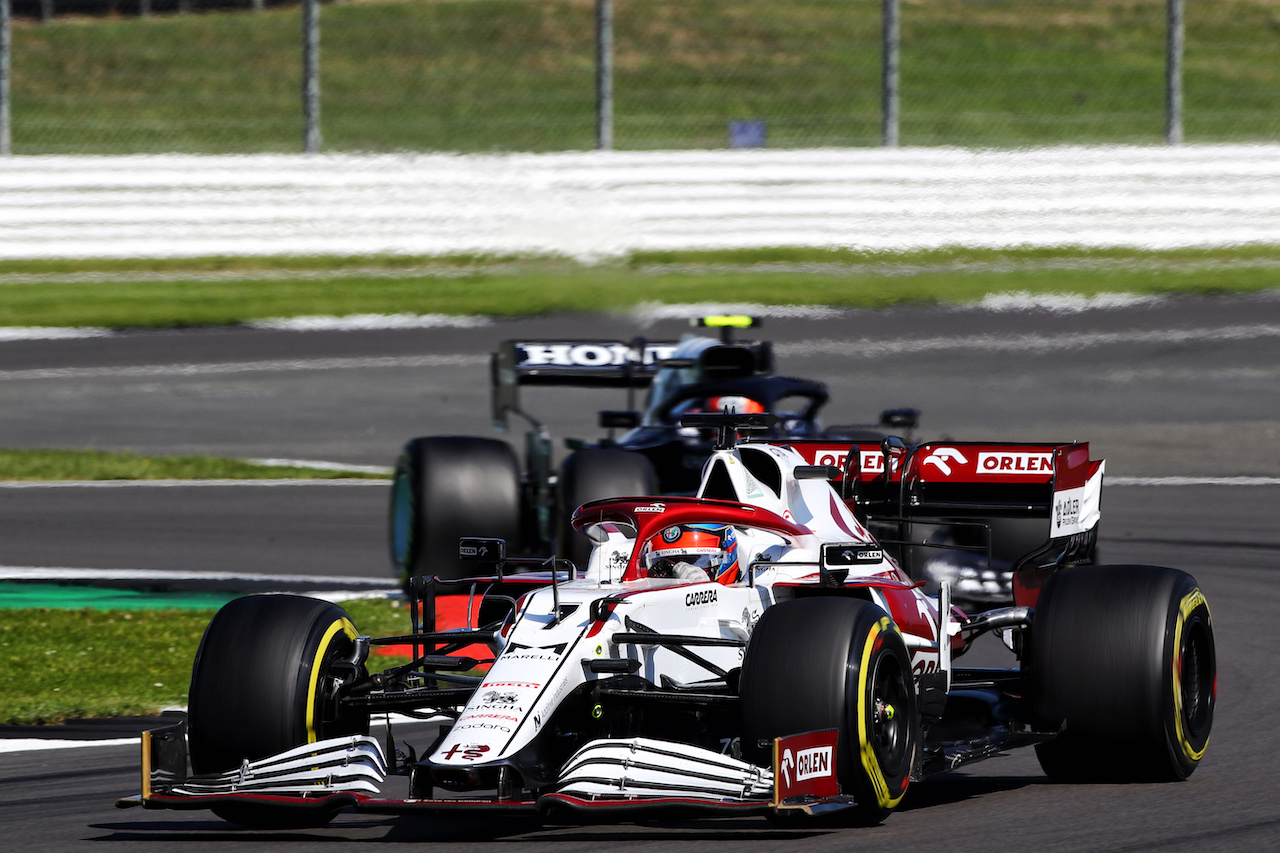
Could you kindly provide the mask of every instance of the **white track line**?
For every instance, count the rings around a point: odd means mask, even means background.
[[[0,754],[32,751],[140,745],[140,736],[104,739],[24,738],[0,738]],[[399,724],[421,722],[429,722],[447,719],[443,714],[426,720],[393,713],[389,722]],[[370,727],[385,727],[388,723],[386,714],[371,716]]]
[[[388,466],[358,465],[323,461],[270,458],[251,458],[244,461],[260,465],[276,467],[285,467],[308,468],[319,470],[326,470],[389,475],[393,473],[394,467]]]
[[[129,745],[138,746],[140,742],[139,735],[134,737],[91,740],[86,740],[27,738],[0,738],[0,754],[33,751],[69,749],[93,747],[109,747]]]
[[[266,372],[321,371],[348,369],[428,368],[434,367],[488,365],[488,355],[433,355],[427,356],[348,358],[327,358],[304,360],[280,360],[200,364],[149,365],[131,366],[80,368],[45,368],[0,371],[0,381],[63,379],[88,379],[113,377],[136,378],[167,376],[191,376]]]
[[[384,479],[339,478],[333,479],[300,479],[220,479],[198,480],[100,480],[78,481],[0,481],[0,489],[49,489],[72,488],[106,489],[123,488],[199,488],[214,487],[219,488],[238,487],[261,488],[290,487],[387,487],[389,481]]]
[[[284,331],[353,331],[443,328],[478,328],[492,324],[491,318],[479,316],[460,316],[437,314],[418,314],[403,313],[394,315],[378,314],[362,314],[342,316],[326,316],[322,315],[276,318],[247,322],[246,326],[257,329]]]
[[[1250,476],[1214,477],[1169,476],[1167,477],[1113,477],[1104,479],[1104,485],[1125,487],[1130,486],[1153,487],[1186,486],[1239,486],[1250,487],[1280,485],[1280,477],[1254,477]]]
[[[60,340],[107,337],[115,333],[111,330],[88,327],[0,327],[0,342],[43,340]]]
[[[242,581],[261,583],[313,584],[319,587],[332,588],[336,586],[363,588],[367,591],[396,592],[391,579],[355,576],[341,576],[274,574],[244,572],[157,570],[125,568],[96,568],[0,566],[0,581],[132,581],[163,582],[202,581],[233,582]]]
[[[872,358],[951,351],[977,351],[1038,354],[1132,344],[1154,345],[1253,340],[1280,337],[1280,324],[1256,324],[1208,328],[1086,333],[1055,335],[1036,333],[1017,335],[1001,335],[941,336],[928,338],[885,340],[862,338],[851,340],[830,339],[775,345],[775,352],[781,356],[812,356],[819,355]]]

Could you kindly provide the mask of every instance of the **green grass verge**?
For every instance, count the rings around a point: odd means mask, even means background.
[[[0,263],[0,326],[173,327],[232,324],[279,317],[401,312],[522,316],[589,309],[624,311],[646,303],[739,302],[872,308],[904,303],[961,303],[1008,291],[1089,295],[1112,292],[1147,294],[1242,292],[1276,287],[1280,282],[1280,245],[1168,251],[1055,249],[989,250],[956,249],[905,253],[869,253],[816,249],[770,249],[712,252],[649,252],[611,263],[584,266],[565,259],[306,258],[139,261],[9,261]]]
[[[588,149],[595,146],[593,11],[592,0],[415,0],[325,4],[322,13],[321,129],[327,150],[499,151]],[[290,152],[302,148],[300,14],[295,7],[205,14],[15,22],[13,38],[12,134],[15,153]],[[615,5],[615,147],[626,149],[725,147],[730,119],[766,120],[770,147],[880,144],[880,1],[872,0],[616,0]],[[1010,146],[1073,142],[1157,142],[1162,139],[1165,0],[935,0],[901,4],[901,142],[910,145]],[[1186,5],[1184,80],[1186,137],[1194,141],[1272,140],[1280,129],[1280,64],[1274,61],[1280,14],[1272,0],[1204,0]]]
[[[0,626],[0,724],[56,723],[70,718],[145,715],[157,713],[163,707],[186,704],[192,663],[198,644],[215,610],[160,610],[138,611],[30,609],[4,611]],[[385,600],[356,600],[343,603],[360,632],[382,637],[406,632],[410,623],[404,603]],[[379,668],[393,664],[398,659],[379,659]]]
[[[125,452],[38,449],[34,450],[0,449],[0,480],[23,481],[71,480],[78,481],[113,480],[293,479],[389,478],[382,474],[285,466],[262,465],[234,459],[206,456],[143,456]]]

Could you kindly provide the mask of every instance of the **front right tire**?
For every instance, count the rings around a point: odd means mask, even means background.
[[[755,627],[745,653],[740,680],[744,751],[761,764],[768,760],[759,744],[783,736],[828,729],[838,730],[837,776],[842,792],[855,796],[854,821],[861,824],[878,824],[899,804],[908,786],[921,735],[910,659],[899,631],[886,612],[869,601],[834,596],[799,599],[768,607]]]

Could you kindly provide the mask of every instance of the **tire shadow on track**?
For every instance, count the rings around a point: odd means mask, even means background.
[[[910,786],[896,812],[904,812],[957,803],[989,795],[1017,790],[1028,787],[1055,784],[1045,776],[992,776],[978,777],[954,773],[947,773]]]

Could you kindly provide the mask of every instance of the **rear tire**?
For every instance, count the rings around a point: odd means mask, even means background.
[[[1037,746],[1037,754],[1045,774],[1062,781],[1175,781],[1187,778],[1195,769],[1207,746],[1216,700],[1216,670],[1214,636],[1208,605],[1194,578],[1182,571],[1148,566],[1070,567],[1051,576],[1041,593],[1033,622],[1029,664],[1032,697],[1043,724],[1066,727],[1057,739]]]
[[[878,824],[896,807],[907,789],[920,740],[917,704],[909,658],[900,633],[883,609],[861,599],[818,597],[781,603],[766,610],[753,631],[745,654],[740,681],[743,721],[743,743],[749,755],[761,764],[769,758],[757,744],[783,736],[831,728],[840,732],[836,765],[841,791],[856,797],[855,821],[862,824]]]
[[[615,497],[650,496],[657,493],[657,479],[655,470],[647,458],[635,453],[609,448],[579,450],[566,458],[561,466],[558,481],[558,513],[560,520],[560,553],[580,567],[585,566],[590,554],[592,544],[585,535],[573,529],[569,522],[578,507],[591,501]]]
[[[520,468],[514,451],[504,442],[492,439],[444,436],[413,439],[404,446],[395,469],[389,509],[389,546],[394,569],[402,586],[414,575],[429,574],[448,579],[468,577],[486,568],[479,564],[462,562],[457,555],[460,537],[504,538],[511,553],[520,549]]]
[[[329,699],[335,678],[349,677],[334,664],[351,656],[357,631],[343,608],[329,602],[291,595],[261,595],[232,600],[219,611],[207,627],[194,662],[189,696],[188,739],[192,768],[196,774],[220,773],[239,767],[244,760],[257,760],[301,745],[342,735],[368,734],[369,716],[358,712],[334,713]],[[332,813],[297,813],[249,804],[214,808],[223,819],[254,826],[328,823]]]

